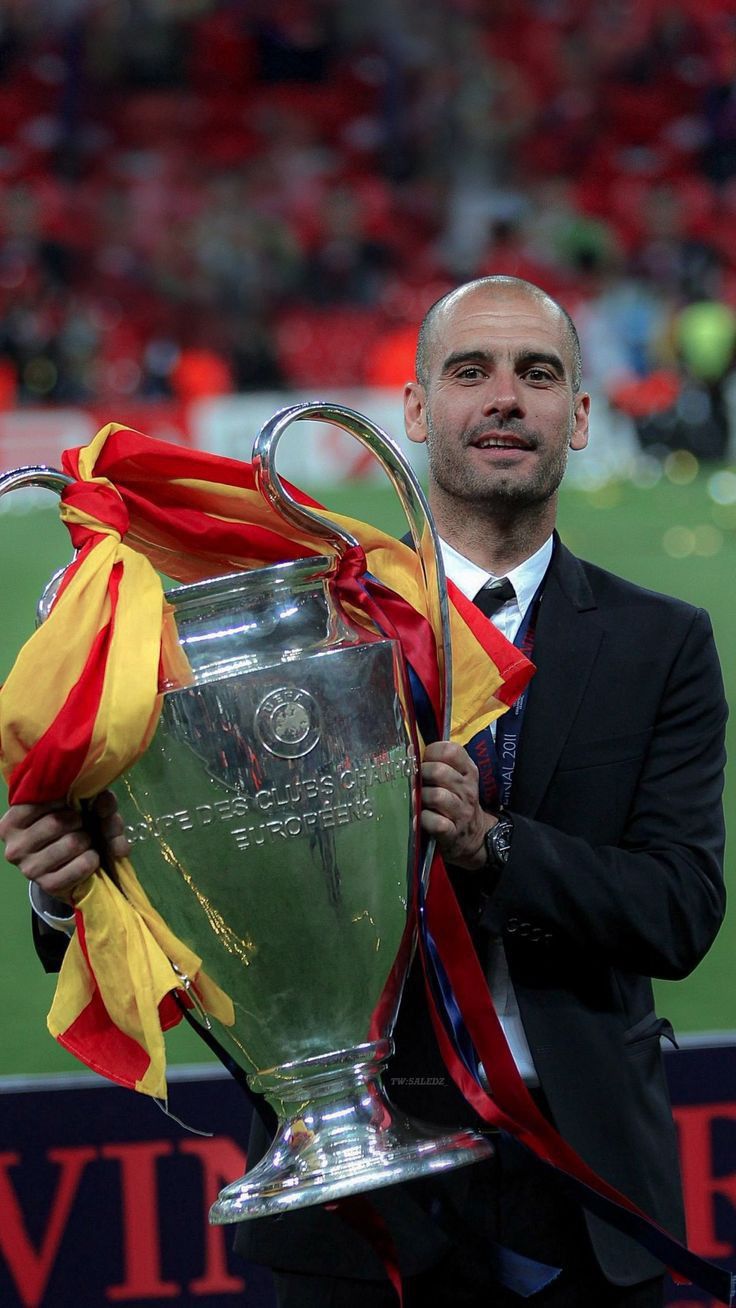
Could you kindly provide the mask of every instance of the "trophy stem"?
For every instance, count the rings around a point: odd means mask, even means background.
[[[491,1141],[470,1130],[446,1130],[420,1125],[397,1110],[387,1099],[380,1076],[391,1049],[390,1041],[382,1040],[332,1054],[283,1065],[249,1079],[253,1088],[264,1091],[281,1112],[277,1133],[266,1155],[247,1175],[223,1188],[210,1211],[209,1221],[217,1226],[336,1200],[347,1195],[474,1163],[492,1153]]]

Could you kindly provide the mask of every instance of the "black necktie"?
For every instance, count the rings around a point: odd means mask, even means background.
[[[504,577],[490,582],[481,588],[474,597],[473,603],[489,618],[491,618],[505,603],[515,598],[515,590],[508,578]]]

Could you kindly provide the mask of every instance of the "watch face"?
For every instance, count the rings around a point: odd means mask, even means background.
[[[494,858],[500,864],[505,864],[509,856],[513,826],[511,822],[501,819],[491,831],[489,844]]]

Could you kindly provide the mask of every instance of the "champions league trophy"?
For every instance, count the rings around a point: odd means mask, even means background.
[[[410,701],[397,642],[356,625],[338,601],[333,584],[341,553],[357,543],[325,518],[293,501],[274,469],[275,448],[288,425],[303,418],[329,421],[353,435],[379,459],[402,500],[430,595],[441,616],[447,713],[443,734],[449,736],[450,658],[446,589],[437,536],[422,490],[400,451],[373,423],[347,408],[319,403],[288,407],[266,423],[256,440],[253,455],[259,486],[274,511],[336,552],[177,587],[167,593],[192,682],[166,691],[157,731],[145,754],[114,786],[133,847],[131,858],[143,890],[174,933],[201,957],[204,971],[234,1001],[234,1026],[207,1019],[221,1045],[275,1110],[280,1121],[272,1146],[257,1166],[222,1190],[210,1213],[211,1223],[224,1224],[301,1207],[474,1162],[491,1152],[490,1143],[470,1130],[442,1131],[409,1120],[388,1102],[381,1082],[402,987],[410,961],[409,908],[419,829],[418,789]],[[71,479],[46,467],[10,472],[0,479],[0,494],[23,484],[59,490]],[[48,612],[52,582],[40,607]]]

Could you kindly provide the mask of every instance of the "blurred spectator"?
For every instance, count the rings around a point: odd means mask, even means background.
[[[697,301],[673,312],[666,334],[660,340],[663,354],[669,354],[672,367],[651,370],[639,378],[618,379],[608,392],[614,405],[631,416],[643,446],[656,453],[680,449],[688,450],[701,461],[722,461],[730,450],[732,434],[728,389],[736,360],[736,311],[724,303],[716,301]]]
[[[334,188],[325,196],[319,217],[320,230],[313,247],[305,256],[301,292],[308,301],[317,304],[345,304],[368,305],[376,303],[387,271],[391,265],[390,251],[384,243],[369,236],[365,229],[357,198],[349,188],[342,186]]]
[[[560,272],[543,261],[543,256],[539,257],[533,244],[525,233],[521,217],[496,219],[491,225],[488,245],[477,262],[476,275],[482,276],[499,272],[521,278],[542,285],[553,295],[558,294],[561,288]]]
[[[395,385],[406,377],[413,329],[429,303],[459,277],[500,271],[537,280],[571,307],[580,321],[592,382],[609,394],[633,386],[661,399],[666,324],[674,324],[684,404],[692,387],[708,401],[712,431],[723,426],[723,389],[731,369],[729,324],[736,304],[736,32],[730,0],[586,0],[425,0],[357,7],[349,0],[63,0],[10,0],[0,8],[0,404],[132,399],[327,381]],[[717,376],[702,373],[704,349],[715,369],[716,337],[721,357]]]
[[[675,341],[679,357],[688,374],[708,387],[716,385],[727,375],[733,365],[736,342],[736,314],[732,308],[722,303],[710,301],[698,301],[679,311],[675,320]]]
[[[18,391],[17,376],[16,370],[10,360],[0,357],[0,411],[11,410],[17,402]]]
[[[179,399],[185,402],[224,395],[233,392],[233,377],[226,360],[212,350],[203,349],[186,349],[180,352],[171,372],[171,382],[174,394]]]
[[[721,302],[703,300],[690,304],[676,314],[673,325],[674,343],[683,376],[683,389],[678,405],[681,429],[684,428],[682,446],[689,449],[701,459],[722,460],[729,448],[731,436],[726,386],[734,365],[736,346],[736,313],[732,307]]]
[[[370,386],[402,389],[406,382],[411,380],[414,376],[417,332],[416,324],[412,322],[399,324],[382,332],[376,339],[368,353],[363,381]]]

